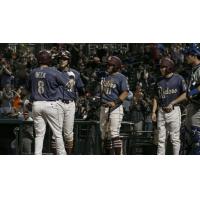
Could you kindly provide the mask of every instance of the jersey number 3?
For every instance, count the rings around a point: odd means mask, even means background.
[[[38,92],[39,94],[43,94],[44,92],[44,82],[42,81],[38,81]]]

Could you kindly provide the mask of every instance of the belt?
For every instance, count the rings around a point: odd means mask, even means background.
[[[169,113],[169,111],[165,108],[167,107],[161,107],[161,108],[164,112]],[[180,106],[173,106],[172,110],[175,110],[173,109]],[[171,112],[171,111],[170,110],[170,112]]]
[[[102,103],[101,106],[105,107],[109,107],[109,105],[105,103]]]
[[[74,101],[68,100],[61,100],[63,103],[68,104]]]

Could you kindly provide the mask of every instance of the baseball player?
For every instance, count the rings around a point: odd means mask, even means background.
[[[186,127],[189,132],[191,136],[192,144],[192,154],[199,155],[200,155],[200,50],[199,48],[195,43],[187,48],[185,52],[185,56],[187,63],[191,65],[192,67],[192,71],[188,86],[187,95],[187,97],[189,101],[187,108],[186,123]]]
[[[127,98],[129,90],[128,82],[126,77],[119,72],[120,69],[122,64],[120,59],[116,56],[110,56],[108,60],[107,66],[107,70],[108,74],[101,82],[101,99],[100,122],[100,127],[102,140],[104,144],[104,153],[107,154],[113,154],[117,155],[121,154],[122,144],[119,135],[121,124],[123,117],[123,108],[122,104],[125,99]]]
[[[71,59],[71,53],[68,51],[61,51],[59,55],[59,69],[62,73],[64,77],[69,78],[68,86],[67,88],[62,86],[59,87],[60,91],[61,99],[60,105],[61,105],[63,111],[62,116],[64,137],[65,145],[67,151],[67,155],[72,153],[74,137],[73,129],[74,125],[75,111],[75,101],[77,97],[77,91],[79,95],[83,95],[84,93],[84,85],[80,77],[80,76],[79,72],[74,69],[70,67]]]
[[[31,98],[30,98],[33,103],[32,109],[33,115],[34,125],[36,137],[35,138],[35,154],[42,154],[43,144],[45,134],[46,130],[46,123],[47,121],[52,131],[55,136],[56,142],[56,146],[57,154],[66,154],[64,143],[62,135],[62,125],[59,118],[61,114],[61,110],[57,100],[59,99],[59,86],[64,86],[68,83],[69,79],[63,77],[61,72],[57,70],[48,67],[50,63],[51,59],[50,54],[45,50],[38,53],[38,59],[39,67],[34,69],[30,74],[28,82],[28,88],[31,92]]]
[[[157,82],[155,91],[158,91],[153,100],[152,121],[157,121],[158,135],[158,145],[157,154],[161,155],[165,155],[166,145],[166,136],[168,132],[170,135],[171,142],[173,146],[173,154],[178,156],[180,149],[180,135],[181,117],[181,113],[180,108],[178,103],[184,100],[186,96],[186,90],[187,90],[185,81],[182,76],[174,73],[174,62],[169,58],[166,57],[161,59],[160,68],[162,78]],[[158,111],[157,116],[156,113],[157,109]]]

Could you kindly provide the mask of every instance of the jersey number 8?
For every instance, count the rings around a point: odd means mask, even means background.
[[[38,92],[39,94],[43,94],[44,92],[44,82],[42,81],[38,81]]]

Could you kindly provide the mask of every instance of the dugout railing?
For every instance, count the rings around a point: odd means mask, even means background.
[[[95,121],[75,120],[74,127],[74,155],[102,155],[102,148],[101,135],[100,130],[99,121]],[[122,152],[123,155],[150,155],[155,154],[155,145],[153,141],[153,132],[142,131],[138,132],[134,130],[134,123],[128,122],[123,121],[120,131],[120,136],[123,145]],[[8,126],[12,125],[15,127],[19,127],[19,130],[16,135],[16,154],[23,154],[22,147],[22,129],[25,124],[33,124],[33,122],[14,119],[0,119],[0,125]],[[52,154],[51,146],[51,142],[52,134],[48,127],[45,137],[44,146],[44,154]]]

